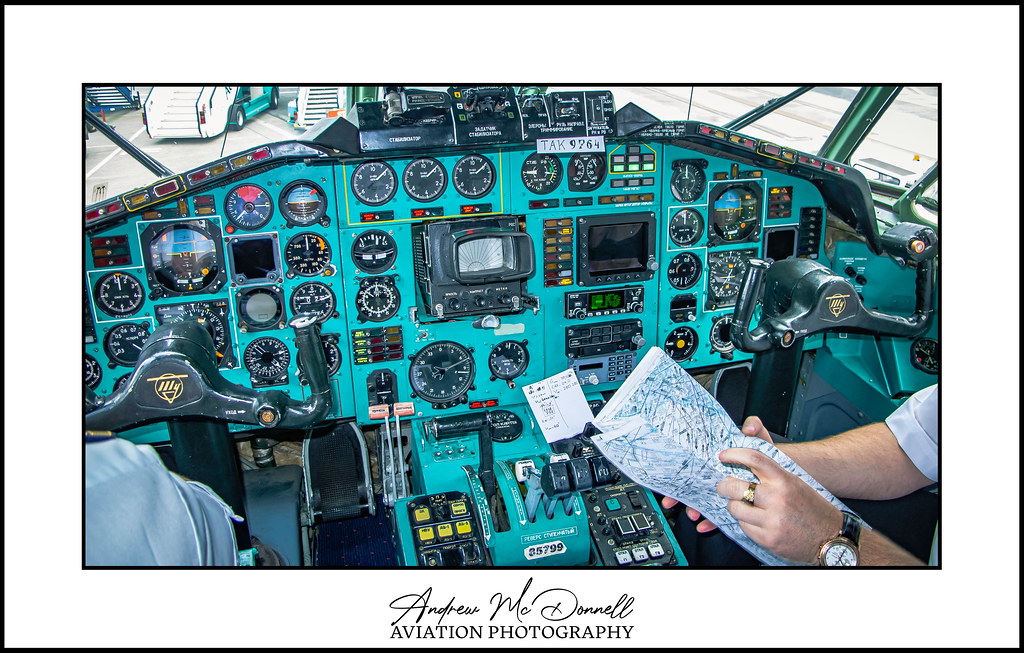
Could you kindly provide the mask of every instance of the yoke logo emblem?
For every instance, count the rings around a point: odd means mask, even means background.
[[[184,386],[182,379],[188,378],[188,374],[177,375],[166,373],[161,376],[147,379],[147,381],[154,382],[154,392],[159,398],[165,400],[170,405],[181,396]]]
[[[837,319],[846,310],[847,304],[847,298],[851,296],[849,295],[836,294],[826,298],[829,310]]]

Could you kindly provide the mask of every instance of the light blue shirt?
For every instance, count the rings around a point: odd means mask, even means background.
[[[886,423],[897,439],[901,447],[921,473],[931,480],[938,482],[938,401],[937,384],[923,389],[913,395],[886,419]]]
[[[181,477],[168,471],[153,448],[147,445],[137,445],[122,439],[112,438],[85,444],[85,521],[86,525],[85,562],[87,566],[232,566],[238,564],[238,554],[232,520],[242,521],[208,486]]]
[[[922,474],[933,481],[939,481],[938,460],[938,399],[937,384],[918,391],[886,419],[886,423],[897,439],[900,446]],[[930,558],[929,565],[936,566],[938,553],[938,527],[936,526]]]

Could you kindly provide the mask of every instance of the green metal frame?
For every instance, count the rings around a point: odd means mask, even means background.
[[[927,223],[931,226],[936,226],[916,212],[913,207],[918,204],[939,213],[939,202],[935,199],[923,197],[923,193],[934,183],[939,179],[939,167],[937,162],[929,168],[913,187],[909,189],[894,203],[892,208],[899,220],[917,223]]]
[[[902,86],[879,86],[877,87],[862,87],[834,128],[819,151],[818,156],[836,161],[849,163],[849,158],[874,127],[880,117],[891,104],[902,89]]]
[[[356,103],[375,101],[379,99],[379,87],[373,86],[353,86],[351,87],[346,87],[346,115],[350,115]]]

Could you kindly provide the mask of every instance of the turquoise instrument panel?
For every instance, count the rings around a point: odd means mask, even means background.
[[[223,159],[85,211],[85,384],[101,397],[111,394],[130,371],[147,336],[166,320],[198,319],[211,330],[221,374],[234,384],[306,397],[288,319],[309,312],[319,320],[334,400],[330,419],[353,420],[368,431],[391,426],[399,410],[408,431],[397,466],[408,467],[409,488],[392,488],[396,518],[408,565],[413,563],[416,501],[428,496],[438,507],[463,492],[496,542],[512,537],[517,544],[490,552],[499,564],[585,564],[588,530],[579,492],[564,494],[549,516],[534,505],[533,521],[510,517],[504,531],[490,526],[494,507],[478,490],[481,459],[479,428],[442,438],[428,426],[452,418],[506,410],[519,418],[519,434],[493,443],[497,490],[505,513],[517,513],[531,493],[527,476],[513,474],[517,461],[533,459],[537,470],[557,460],[528,411],[522,387],[572,367],[590,400],[610,396],[650,347],[662,347],[686,369],[704,372],[753,357],[732,347],[729,324],[748,258],[824,257],[825,197],[811,178],[826,175],[823,162],[728,132],[711,133],[700,123],[675,123],[619,138],[608,132],[589,151],[548,152],[534,142],[481,143],[346,153],[298,141],[274,144]],[[454,534],[457,522],[434,516],[420,526]],[[161,440],[159,424],[125,434],[138,441]],[[821,336],[808,339],[805,348],[821,347]]]

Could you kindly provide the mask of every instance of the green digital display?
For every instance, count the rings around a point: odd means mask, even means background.
[[[616,309],[622,306],[624,299],[624,291],[614,291],[590,294],[589,299],[589,311]]]

